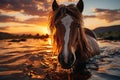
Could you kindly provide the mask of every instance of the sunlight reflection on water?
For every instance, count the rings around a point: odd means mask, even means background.
[[[114,47],[120,47],[120,42],[118,41],[113,41],[105,40],[101,40],[99,41],[98,42],[98,43],[100,47],[110,46],[111,48],[111,46]]]

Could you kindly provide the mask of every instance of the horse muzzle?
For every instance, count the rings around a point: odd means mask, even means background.
[[[76,58],[74,54],[73,53],[69,53],[68,56],[69,57],[66,57],[67,58],[67,62],[66,63],[64,54],[62,53],[60,53],[58,57],[58,60],[61,65],[62,68],[65,69],[69,69],[74,65]]]

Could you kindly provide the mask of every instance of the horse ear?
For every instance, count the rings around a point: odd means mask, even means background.
[[[57,4],[56,0],[54,0],[52,4],[52,7],[53,11],[57,10],[59,7],[58,2]]]
[[[79,10],[81,12],[83,12],[84,6],[83,0],[79,0],[79,1],[76,6]]]

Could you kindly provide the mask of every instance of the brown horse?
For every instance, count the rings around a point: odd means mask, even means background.
[[[87,60],[96,55],[99,54],[99,47],[97,43],[95,35],[91,30],[84,28],[83,27],[83,18],[82,14],[84,6],[83,2],[84,1],[80,0],[79,1],[76,6],[72,4],[68,5],[69,6],[62,5],[58,5],[56,1],[57,0],[54,0],[52,6],[53,11],[51,12],[50,17],[50,26],[49,26],[51,33],[53,36],[53,46],[54,52],[58,53],[58,59],[62,67],[62,68],[67,69],[73,68],[73,70],[78,72],[82,72],[86,69],[86,65],[85,65]]]

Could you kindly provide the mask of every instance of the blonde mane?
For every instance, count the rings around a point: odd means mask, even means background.
[[[55,24],[58,19],[59,21],[59,18],[65,16],[63,15],[68,14],[72,16],[73,18],[74,16],[76,20],[79,20],[75,23],[79,23],[80,25],[79,24],[78,35],[78,45],[79,49],[82,54],[81,55],[83,59],[85,59],[91,57],[91,49],[89,45],[88,44],[88,43],[85,32],[83,26],[83,20],[82,22],[83,18],[82,13],[80,13],[80,12],[76,7],[75,5],[70,5],[68,6],[62,5],[55,11],[51,11],[50,14],[49,18],[50,22],[49,23],[49,27],[52,37],[53,51],[53,52],[58,53],[61,45],[57,37],[58,36],[60,35],[56,35],[56,29]]]

